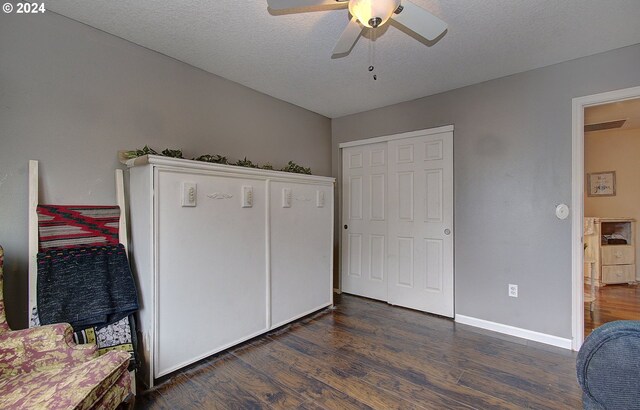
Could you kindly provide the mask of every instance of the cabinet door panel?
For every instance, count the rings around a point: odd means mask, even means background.
[[[271,318],[272,327],[276,327],[319,308],[330,305],[332,301],[332,234],[333,186],[327,186],[282,182],[270,182],[270,189],[271,305],[272,309]],[[290,190],[290,207],[283,207],[283,193],[285,189]]]
[[[267,327],[266,241],[265,212],[265,181],[211,175],[195,171],[181,172],[158,170],[156,174],[156,226],[157,256],[156,301],[157,305],[155,378],[161,376],[264,331]],[[182,207],[183,187],[184,182],[196,184],[196,207]],[[242,186],[251,186],[253,191],[253,207],[242,207]]]

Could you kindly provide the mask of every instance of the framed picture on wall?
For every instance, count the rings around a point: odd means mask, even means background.
[[[587,175],[587,193],[589,197],[608,196],[616,196],[616,171],[603,171],[605,172],[589,173]]]

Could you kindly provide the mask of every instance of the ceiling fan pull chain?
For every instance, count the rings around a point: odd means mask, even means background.
[[[371,40],[372,46],[372,60],[371,65],[374,66],[374,70],[375,68],[375,61],[376,57],[375,52],[376,46],[375,42],[377,38],[377,27],[372,29],[372,42]],[[374,71],[373,76],[373,80],[376,81],[377,79],[377,75]]]
[[[371,28],[371,34],[369,44],[369,62],[370,64],[368,70],[372,73],[372,77],[375,82],[377,79],[377,75],[374,71],[375,67],[375,41],[377,32],[377,28],[373,28],[372,30]]]
[[[373,66],[372,47],[372,43],[371,38],[369,39],[368,50],[369,69],[370,72],[373,71],[374,67]]]

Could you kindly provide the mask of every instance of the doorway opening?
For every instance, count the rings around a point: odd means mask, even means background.
[[[595,328],[609,321],[627,319],[640,319],[640,289],[638,285],[640,278],[640,237],[637,232],[640,218],[640,163],[637,159],[640,155],[640,87],[573,99],[572,252],[573,296],[572,318],[573,322],[573,349],[578,350],[586,336]]]
[[[588,336],[596,327],[611,321],[640,319],[640,270],[640,251],[637,225],[640,220],[640,153],[640,97],[584,108],[584,159],[586,180],[584,202],[584,282],[585,287],[584,336]]]

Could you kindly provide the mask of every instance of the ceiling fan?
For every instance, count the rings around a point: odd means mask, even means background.
[[[430,41],[435,39],[447,29],[447,24],[443,21],[429,12],[407,0],[267,0],[269,8],[273,10],[293,9],[320,6],[333,6],[327,9],[334,9],[337,3],[347,5],[352,17],[334,49],[332,54],[348,54],[365,28],[376,28],[384,24],[391,18],[417,35]]]

